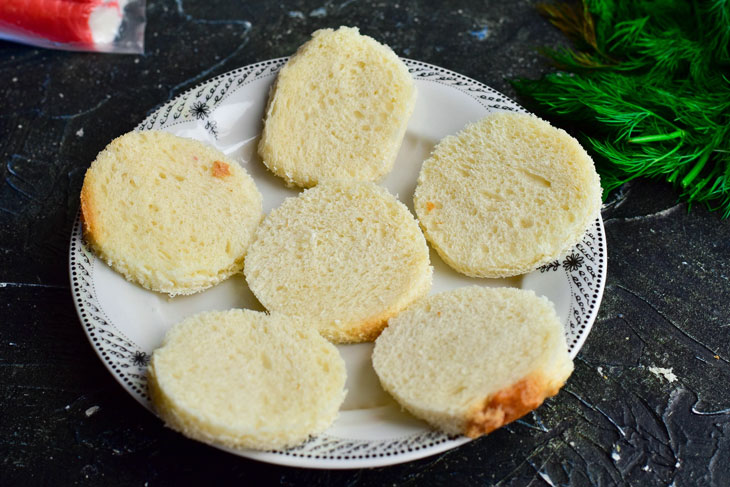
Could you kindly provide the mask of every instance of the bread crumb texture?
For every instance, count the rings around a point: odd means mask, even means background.
[[[522,416],[538,407],[546,398],[556,394],[574,369],[569,356],[562,326],[551,303],[546,298],[536,296],[533,291],[510,288],[491,288],[471,286],[430,296],[419,301],[392,319],[376,341],[373,353],[373,365],[383,387],[408,411],[448,434],[463,434],[473,437],[488,433]]]
[[[148,370],[149,392],[156,411],[168,426],[192,438],[208,443],[235,448],[272,449],[294,446],[329,427],[335,419],[345,395],[345,365],[336,348],[304,321],[274,313],[269,314],[247,310],[204,312],[191,317],[173,327],[167,334],[161,347],[154,351]]]
[[[353,181],[328,181],[287,200],[265,218],[258,230],[245,261],[244,274],[252,291],[267,309],[301,317],[316,324],[323,335],[336,343],[372,341],[380,332],[390,318],[430,290],[432,275],[427,244],[415,220],[407,208],[383,188],[373,183]]]
[[[173,295],[194,293],[205,289],[242,270],[245,253],[262,216],[262,198],[253,180],[241,166],[216,149],[201,142],[158,131],[130,132],[114,140],[99,154],[86,173],[81,194],[81,205],[85,238],[95,252],[117,272],[148,289]]]
[[[429,159],[422,166],[414,196],[415,210],[426,237],[446,263],[459,272],[474,277],[505,277],[529,272],[558,257],[579,242],[591,222],[598,214],[601,204],[600,181],[590,157],[575,139],[565,132],[532,115],[508,112],[496,112],[439,142]]]
[[[289,184],[310,187],[325,179],[350,179],[377,181],[392,169],[415,104],[416,92],[415,83],[406,66],[390,48],[359,32],[357,28],[341,27],[336,30],[324,29],[314,32],[311,39],[301,46],[281,70],[271,91],[258,152],[266,166]]]
[[[223,178],[230,175],[230,166],[226,163],[219,161],[214,161],[212,168],[212,173],[214,177]]]

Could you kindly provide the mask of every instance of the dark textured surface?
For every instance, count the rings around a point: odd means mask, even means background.
[[[72,306],[67,273],[68,241],[84,172],[98,151],[113,138],[133,128],[158,105],[207,78],[253,62],[291,54],[316,28],[348,24],[391,45],[398,54],[455,70],[513,96],[505,77],[537,76],[549,68],[539,59],[535,46],[562,44],[562,37],[537,16],[530,2],[402,2],[350,1],[317,3],[294,1],[276,3],[253,2],[149,0],[145,56],[117,56],[46,51],[0,42],[0,286],[0,485],[153,485],[209,483],[304,485],[730,485],[730,238],[729,223],[698,207],[689,213],[667,186],[638,180],[612,198],[604,210],[609,256],[608,282],[598,319],[576,362],[576,370],[561,393],[520,422],[444,454],[388,468],[333,472],[276,467],[230,455],[186,439],[166,429],[119,387],[89,346]]]

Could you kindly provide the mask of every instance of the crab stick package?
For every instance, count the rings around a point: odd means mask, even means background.
[[[0,39],[14,41],[41,47],[66,50],[142,54],[144,45],[145,11],[145,0],[0,0]]]

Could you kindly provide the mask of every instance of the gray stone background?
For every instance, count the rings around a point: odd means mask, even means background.
[[[638,180],[610,197],[603,211],[608,243],[608,281],[599,314],[566,388],[523,421],[438,456],[391,467],[348,471],[318,471],[273,466],[233,456],[189,440],[169,430],[128,396],[101,364],[86,339],[72,305],[67,272],[68,245],[84,172],[95,156],[111,139],[134,128],[154,108],[205,79],[250,63],[291,54],[317,28],[351,25],[391,46],[398,54],[454,70],[514,97],[508,79],[519,76],[536,77],[550,69],[535,48],[565,44],[562,35],[536,14],[533,2],[335,1],[234,2],[223,0],[149,0],[145,55],[111,55],[50,51],[0,41],[0,400],[0,485],[187,485],[192,484],[369,485],[730,485],[730,286],[728,222],[702,208],[678,203],[671,186]]]

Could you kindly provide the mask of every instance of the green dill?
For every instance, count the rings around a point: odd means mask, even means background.
[[[573,41],[573,48],[542,50],[561,71],[548,74],[537,80],[521,79],[512,81],[515,88],[534,110],[544,112],[564,125],[578,127],[581,139],[595,155],[605,195],[622,184],[637,177],[662,178],[677,187],[680,198],[691,204],[701,203],[721,212],[723,218],[730,216],[730,0],[683,1],[673,0],[634,1],[584,0],[576,3],[539,4],[538,8],[547,19]]]

